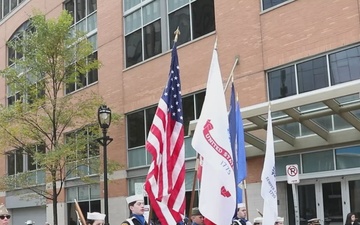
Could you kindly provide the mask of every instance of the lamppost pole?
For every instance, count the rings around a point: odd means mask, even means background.
[[[103,160],[104,180],[104,207],[106,216],[105,219],[105,225],[109,225],[109,221],[108,202],[108,181],[107,160],[107,145],[111,143],[113,139],[108,136],[107,135],[107,129],[109,128],[111,121],[111,110],[107,106],[103,105],[99,107],[98,114],[98,118],[99,124],[102,129],[102,137],[98,138],[97,140],[103,147]]]

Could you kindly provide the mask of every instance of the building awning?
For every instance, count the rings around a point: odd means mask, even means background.
[[[360,100],[359,96],[360,86],[360,80],[349,82],[334,86],[276,100],[255,105],[241,109],[242,115],[244,122],[244,134],[246,145],[246,151],[248,157],[264,154],[266,147],[267,112],[270,104],[272,114],[273,130],[275,141],[275,153],[281,153],[301,150],[311,150],[329,147],[331,148],[345,144],[353,144],[360,143]]]
[[[244,126],[244,134],[247,157],[264,155],[266,147],[266,138],[267,116],[269,105],[271,109],[272,115],[275,153],[279,154],[289,154],[299,151],[312,150],[326,148],[332,148],[346,144],[360,144],[360,100],[359,96],[360,86],[360,80],[355,81],[349,82],[301,94],[242,108],[241,110]],[[190,121],[189,132],[194,131],[197,121]]]

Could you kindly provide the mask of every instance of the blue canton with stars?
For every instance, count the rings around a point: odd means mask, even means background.
[[[172,53],[171,64],[170,68],[169,79],[162,96],[162,98],[166,103],[168,107],[168,114],[170,111],[171,115],[172,119],[173,119],[180,123],[183,123],[183,115],[182,104],[181,91],[180,78],[179,67],[177,51],[176,43],[175,43],[172,49]]]

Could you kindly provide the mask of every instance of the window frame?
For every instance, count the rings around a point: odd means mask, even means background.
[[[127,141],[126,139],[127,153],[127,158],[128,168],[133,168],[146,166],[151,164],[151,157],[150,153],[145,150],[145,145],[148,135],[152,121],[146,121],[149,119],[146,114],[147,110],[155,108],[156,111],[157,105],[141,109],[136,111],[130,112],[126,114],[126,133]],[[129,147],[129,123],[128,119],[131,114],[143,112],[143,122],[138,122],[143,124],[144,128],[145,135],[144,136],[143,145],[138,145]],[[205,90],[200,90],[200,91],[184,96],[183,95],[181,99],[192,98],[192,103],[194,106],[194,111],[192,114],[193,118],[189,118],[189,123],[191,120],[195,120],[199,118],[204,99],[205,99]],[[189,124],[184,124],[185,143],[183,144],[188,146],[191,139],[188,135],[188,130]],[[195,157],[194,151],[190,146],[185,148],[185,154],[187,158],[191,158]],[[136,159],[137,161],[135,164],[131,159]],[[186,110],[184,110],[184,118],[186,117]],[[202,99],[202,103],[196,102]],[[133,133],[139,133],[139,131]],[[186,119],[184,119],[185,123]]]
[[[123,1],[123,21],[124,43],[124,64],[125,68],[129,68],[147,60],[151,59],[169,50],[173,42],[173,32],[176,30],[171,31],[171,26],[170,15],[183,9],[188,7],[189,16],[187,17],[189,21],[188,28],[189,26],[190,39],[183,42],[181,41],[184,35],[180,36],[178,41],[178,45],[188,43],[205,36],[216,31],[215,11],[214,0],[209,0],[210,4],[213,4],[212,11],[212,15],[213,19],[212,24],[214,28],[209,31],[202,30],[203,34],[201,34],[197,37],[194,37],[194,33],[196,18],[193,18],[193,8],[198,2],[206,0],[187,0],[179,6],[175,6],[171,11],[168,7],[168,0],[145,0],[132,5],[127,8],[126,5],[126,1]],[[151,24],[155,23],[160,19],[160,48],[161,50],[153,55],[146,57],[145,53],[146,49],[145,43],[146,37],[145,28]],[[160,11],[156,18],[154,18],[146,22],[142,21],[144,17],[143,12],[145,7],[155,2],[158,1]],[[127,41],[127,38],[135,34],[138,38],[137,42],[133,42],[132,51],[134,54],[134,59],[131,61],[128,60],[128,51],[130,52]],[[136,18],[140,17],[137,24],[129,29],[128,28],[127,21],[137,22],[133,19],[126,20],[128,19],[126,18],[133,15]],[[142,54],[136,54],[138,50]],[[154,36],[156,36],[157,32],[154,32]],[[130,1],[127,3],[134,3]],[[180,29],[181,32],[185,32]],[[134,38],[130,39],[134,41]]]

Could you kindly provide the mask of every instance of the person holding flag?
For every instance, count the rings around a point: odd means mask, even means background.
[[[237,214],[235,219],[234,220],[232,224],[235,225],[252,225],[252,223],[251,222],[247,220],[247,212],[246,205],[243,203],[239,203],[238,206]]]

